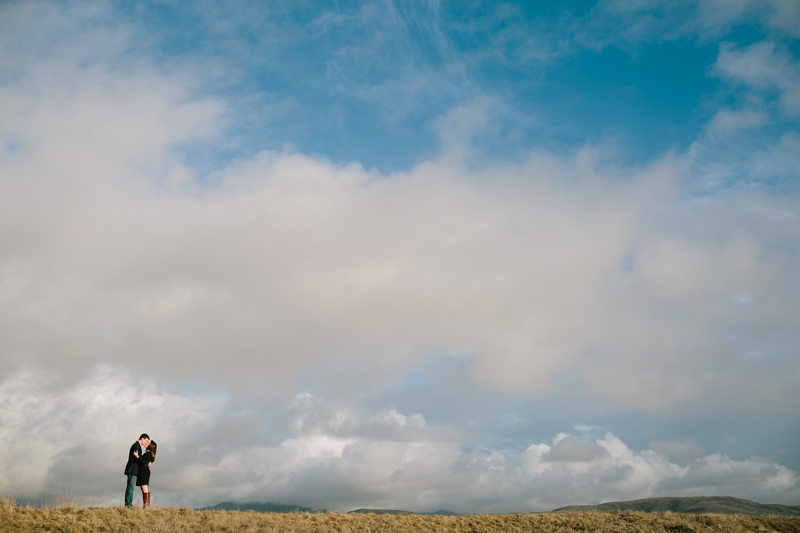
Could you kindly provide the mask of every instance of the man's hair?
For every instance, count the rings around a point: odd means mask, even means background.
[[[144,439],[148,439],[149,441],[150,437],[145,433],[144,433],[140,435],[139,440]]]

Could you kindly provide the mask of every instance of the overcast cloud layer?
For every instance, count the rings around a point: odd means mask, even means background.
[[[221,61],[174,56],[157,47],[158,38],[112,4],[6,3],[0,10],[0,492],[36,502],[69,491],[83,504],[121,504],[125,450],[143,430],[160,443],[152,484],[159,504],[207,505],[224,500],[271,501],[345,510],[362,506],[497,513],[663,495],[731,495],[771,502],[799,502],[797,438],[800,370],[800,230],[797,173],[800,169],[800,77],[792,3],[774,1],[769,9],[745,1],[730,19],[716,19],[711,1],[684,5],[677,23],[666,4],[652,3],[659,23],[624,2],[603,2],[571,23],[570,37],[551,31],[547,41],[459,53],[438,27],[436,5],[420,13],[398,3],[396,15],[408,26],[425,19],[442,63],[408,77],[439,87],[465,79],[423,124],[435,147],[419,151],[416,163],[391,172],[334,157],[317,146],[242,148],[244,103],[219,83],[230,74]],[[690,145],[662,145],[643,162],[625,158],[624,139],[588,139],[554,148],[530,141],[510,155],[496,151],[497,138],[516,142],[515,103],[470,81],[479,55],[506,50],[497,61],[542,68],[581,52],[681,40],[720,41],[706,72],[720,84]],[[448,402],[444,386],[428,383],[429,405],[411,408],[413,391],[443,359],[464,370],[461,395],[498,395],[522,405],[571,405],[566,430],[499,438],[489,421],[511,416],[504,406],[482,415],[437,407]],[[389,109],[397,94],[380,92],[385,80],[349,87],[343,64],[327,63],[325,77],[350,97],[377,103],[377,115],[400,132],[419,109]],[[627,445],[611,423],[630,414],[672,427],[718,417],[719,428],[673,438],[664,430]],[[739,43],[723,37],[744,20],[765,33],[757,42]],[[631,20],[648,27],[617,42],[600,30]],[[376,6],[364,3],[358,20],[388,20]],[[442,102],[417,87],[396,89],[410,98]],[[332,12],[309,28],[347,23]],[[278,24],[264,35],[289,38],[290,28]],[[290,113],[296,104],[285,100],[274,113]],[[601,404],[609,415],[587,414]],[[745,426],[754,417],[767,426]]]

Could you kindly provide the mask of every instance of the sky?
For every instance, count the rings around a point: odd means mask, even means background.
[[[207,506],[223,501],[280,503],[343,511],[364,507],[468,513],[545,511],[568,505],[662,496],[729,495],[769,503],[800,504],[800,8],[797,0],[614,0],[546,2],[290,1],[0,1],[0,494],[41,505],[71,493],[79,505],[122,505],[127,448],[145,431],[160,445],[150,481],[154,505]]]

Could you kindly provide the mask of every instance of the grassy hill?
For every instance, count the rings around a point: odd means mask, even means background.
[[[227,502],[222,502],[213,506],[205,507],[198,510],[204,511],[219,510],[234,511],[252,511],[264,513],[293,513],[302,512],[309,513],[328,512],[324,509],[316,509],[294,505],[277,504],[269,502],[265,503],[254,502],[248,503],[237,503],[229,501]]]
[[[265,513],[234,511],[201,511],[184,508],[154,508],[146,510],[120,507],[94,508],[61,507],[57,508],[18,507],[10,499],[0,499],[0,530],[4,533],[30,532],[73,533],[105,532],[126,533],[181,533],[198,532],[221,533],[264,531],[275,533],[374,533],[378,532],[409,533],[494,533],[613,531],[617,533],[674,533],[778,531],[784,533],[800,532],[800,517],[771,515],[763,516],[620,512],[602,513],[563,513],[451,516],[408,514],[399,515],[367,513]]]
[[[327,509],[316,509],[295,505],[278,504],[269,502],[265,503],[254,502],[246,503],[236,503],[231,501],[227,501],[211,506],[200,508],[199,511],[216,511],[220,510],[231,511],[253,511],[263,513],[326,513]],[[424,512],[418,513],[404,510],[384,509],[373,509],[363,508],[350,511],[347,513],[362,514],[383,514],[394,515],[411,514],[430,515],[457,516],[457,514],[446,510],[439,510],[432,512]]]
[[[731,497],[662,497],[625,501],[611,502],[590,506],[569,506],[557,509],[551,512],[560,513],[630,511],[649,513],[666,512],[693,514],[739,514],[752,516],[763,515],[800,516],[800,506],[793,506],[774,504],[763,504],[743,499]],[[200,509],[202,511],[254,511],[262,513],[326,513],[326,509],[316,509],[295,505],[253,502],[249,503],[237,503],[228,501]],[[416,512],[394,509],[376,509],[362,508],[349,511],[349,514],[403,515],[458,516],[457,513],[445,510],[439,510],[432,512]]]
[[[357,514],[387,514],[392,515],[413,514],[437,516],[458,516],[458,514],[447,510],[439,510],[431,512],[412,512],[403,510],[381,509],[375,509],[363,508],[349,511],[348,514],[354,513]]]
[[[556,513],[593,512],[606,512],[618,510],[644,512],[648,513],[668,511],[678,513],[687,513],[691,514],[706,513],[754,515],[765,515],[800,516],[800,506],[791,506],[775,504],[763,504],[743,499],[731,497],[662,497],[616,502],[609,502],[598,505],[588,506],[569,506],[553,510]]]

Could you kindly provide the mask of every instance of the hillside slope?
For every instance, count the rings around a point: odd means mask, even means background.
[[[324,509],[316,509],[295,505],[278,504],[269,502],[265,503],[256,502],[244,503],[237,503],[230,501],[222,502],[213,506],[205,507],[197,510],[206,511],[222,510],[231,511],[252,511],[266,513],[292,513],[303,512],[307,513],[328,512]]]
[[[348,514],[386,514],[395,515],[412,514],[436,516],[458,516],[458,514],[447,510],[439,510],[431,512],[414,512],[402,510],[388,509],[377,509],[364,508],[353,510],[348,512]]]
[[[382,532],[405,533],[467,533],[528,532],[573,533],[591,531],[612,531],[618,533],[707,533],[754,532],[773,531],[785,533],[800,533],[800,517],[790,516],[701,515],[694,514],[621,512],[617,513],[565,513],[455,516],[438,516],[409,514],[269,513],[226,511],[197,511],[186,508],[152,508],[147,510],[119,507],[97,508],[78,508],[72,507],[50,508],[17,507],[12,500],[0,498],[0,529],[4,533],[50,532],[69,533],[90,533],[100,531],[122,533],[180,533],[187,532],[220,533],[263,531],[274,533],[369,533]]]
[[[584,512],[607,512],[616,510],[646,512],[662,512],[667,511],[692,514],[707,513],[755,515],[765,515],[769,514],[787,516],[800,516],[800,506],[792,506],[776,504],[763,504],[739,498],[710,496],[711,497],[671,497],[651,498],[628,501],[609,502],[598,505],[588,506],[573,505],[557,509],[551,512],[565,513]]]

